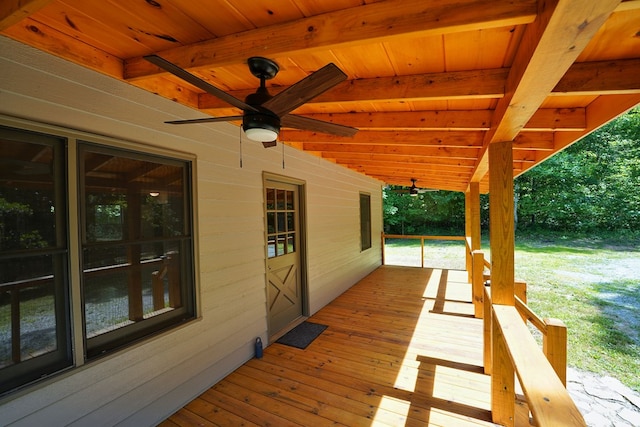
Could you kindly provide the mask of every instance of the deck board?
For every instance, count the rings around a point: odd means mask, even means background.
[[[275,343],[266,348],[262,359],[252,359],[161,424],[165,427],[180,425],[211,425],[336,426],[491,426],[490,401],[490,377],[482,373],[482,321],[474,318],[470,284],[466,284],[466,272],[446,270],[383,266],[359,282],[308,320],[329,326],[307,349],[303,350]]]

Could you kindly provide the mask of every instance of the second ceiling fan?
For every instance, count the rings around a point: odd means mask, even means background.
[[[187,82],[243,111],[243,115],[219,117],[211,117],[187,120],[166,121],[170,124],[187,124],[242,120],[242,126],[248,138],[261,142],[266,147],[275,146],[281,126],[332,134],[340,136],[352,136],[359,130],[351,127],[288,113],[345,80],[347,76],[332,62],[275,95],[268,93],[265,82],[275,77],[280,67],[272,60],[261,57],[252,57],[247,60],[251,74],[260,79],[260,85],[256,92],[247,96],[243,101],[224,91],[157,55],[146,55],[144,59]]]

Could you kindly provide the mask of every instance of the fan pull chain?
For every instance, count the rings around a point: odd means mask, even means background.
[[[282,165],[283,171],[285,168],[285,146],[284,142],[281,142],[282,148]]]

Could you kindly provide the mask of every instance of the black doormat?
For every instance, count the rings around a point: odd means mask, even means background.
[[[305,321],[287,333],[275,342],[301,349],[305,349],[314,340],[327,328],[327,325],[318,324]]]

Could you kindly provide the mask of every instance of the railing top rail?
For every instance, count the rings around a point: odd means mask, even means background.
[[[560,425],[587,426],[580,412],[551,365],[542,352],[520,317],[515,307],[502,305],[493,305],[494,319],[498,324],[504,338],[508,353],[522,387],[534,420],[538,426],[556,426]]]
[[[527,318],[538,330],[544,334],[548,333],[547,332],[547,326],[543,319],[540,318],[536,313],[532,311],[530,307],[525,303],[517,296],[515,296],[515,306],[517,310]]]
[[[463,236],[449,236],[427,235],[408,235],[386,234],[382,233],[384,238],[405,239],[414,239],[437,240],[448,240],[465,241],[467,237]]]

